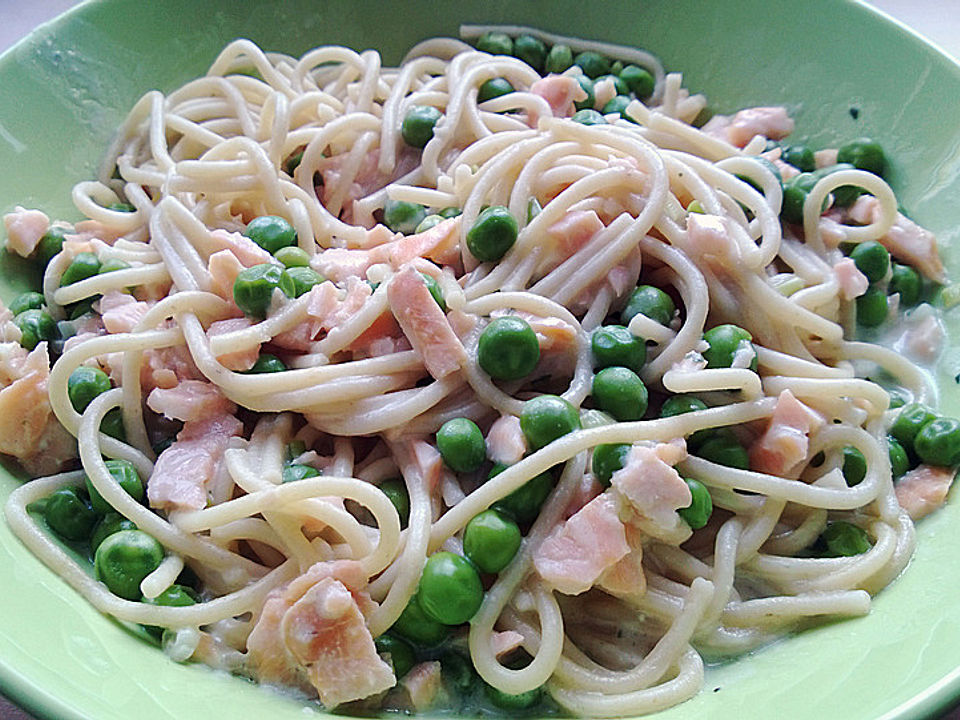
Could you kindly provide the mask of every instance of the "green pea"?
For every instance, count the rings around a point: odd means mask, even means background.
[[[859,169],[868,171],[883,177],[886,166],[886,160],[884,152],[881,146],[868,138],[860,138],[839,147],[837,159],[839,163],[848,163]]]
[[[36,292],[25,292],[13,299],[8,306],[9,311],[15,316],[20,314],[27,310],[40,310],[45,304],[45,298],[43,294]]]
[[[284,362],[275,355],[268,353],[261,353],[257,360],[251,368],[243,373],[246,374],[255,374],[283,372],[288,369]]]
[[[783,221],[788,223],[803,224],[803,208],[810,191],[816,184],[819,179],[811,172],[805,172],[790,179],[784,184],[782,204],[780,214]],[[826,203],[825,199],[824,204],[824,210]]]
[[[684,480],[691,493],[691,505],[678,510],[679,516],[694,530],[703,528],[709,520],[713,511],[713,505],[709,491],[704,484],[695,479],[685,478]]]
[[[580,75],[575,78],[586,95],[586,99],[575,101],[574,105],[576,110],[581,110],[594,109],[595,101],[594,82],[585,75]],[[593,123],[583,123],[586,124],[595,124]],[[574,114],[574,118],[578,117]]]
[[[83,316],[93,312],[93,303],[100,299],[100,295],[94,295],[64,308],[67,312],[70,320],[76,320]]]
[[[895,439],[909,452],[914,450],[914,441],[921,428],[936,418],[935,414],[919,403],[911,403],[903,406],[888,433]]]
[[[100,432],[125,442],[125,429],[123,423],[122,412],[119,407],[115,407],[106,413],[100,427]]]
[[[839,207],[847,207],[853,204],[862,191],[859,187],[851,185],[846,185],[835,188],[831,191],[834,198],[834,204]],[[848,163],[837,163],[837,164],[816,170],[813,174],[818,180],[829,175],[842,170],[849,170],[854,169],[854,166]]]
[[[123,260],[114,258],[112,258],[104,261],[101,265],[98,274],[104,274],[130,268],[130,264]]]
[[[752,344],[752,335],[744,329],[732,324],[725,324],[712,328],[704,333],[704,339],[709,345],[708,349],[702,353],[707,362],[707,368],[727,368],[732,366],[736,354],[746,343],[753,352],[753,357],[750,363],[750,370],[757,370],[757,356]]]
[[[498,573],[510,563],[521,545],[522,537],[518,526],[514,521],[493,509],[487,509],[471,519],[464,531],[463,540],[464,554],[484,573]]]
[[[131,521],[119,513],[113,512],[107,512],[97,523],[93,529],[90,539],[90,551],[95,554],[96,550],[105,538],[114,533],[123,530],[133,530],[137,529],[136,525]]]
[[[620,366],[628,368],[636,373],[640,372],[646,360],[646,345],[642,338],[632,335],[627,328],[621,325],[607,325],[597,329],[591,336],[591,349],[595,365],[599,369],[614,366]]]
[[[100,369],[87,366],[80,366],[71,373],[68,379],[68,396],[73,407],[78,413],[82,413],[93,399],[111,388],[111,383],[107,375]]]
[[[153,605],[171,607],[184,607],[193,605],[199,603],[199,597],[196,592],[192,588],[179,584],[172,584],[157,596],[153,598],[142,597],[142,602]]]
[[[401,134],[405,143],[416,148],[423,148],[433,137],[436,124],[443,116],[442,112],[435,107],[418,105],[410,108],[403,119],[401,127]]]
[[[617,95],[606,103],[602,110],[602,115],[619,114],[622,118],[632,122],[635,121],[625,111],[632,99],[623,95]]]
[[[889,459],[891,464],[892,476],[895,480],[905,474],[910,468],[910,463],[909,458],[904,448],[895,438],[888,436],[887,438]]]
[[[870,550],[871,546],[865,531],[854,524],[844,521],[836,521],[829,523],[821,535],[821,540],[826,547],[828,556],[853,556],[864,553]]]
[[[518,58],[529,65],[539,73],[543,73],[547,52],[546,45],[539,39],[530,35],[521,35],[514,40],[513,49],[513,54]]]
[[[620,71],[619,76],[626,84],[631,92],[639,99],[643,100],[648,98],[653,94],[655,87],[655,80],[651,73],[645,69],[632,64],[626,66]]]
[[[541,701],[542,694],[542,689],[538,687],[518,694],[510,694],[502,691],[488,684],[484,683],[485,692],[490,702],[500,708],[508,710],[523,710],[531,708]]]
[[[616,60],[611,63],[611,74],[619,77],[624,68],[624,63],[620,60]]]
[[[257,217],[250,221],[244,233],[250,239],[271,254],[275,253],[282,248],[297,245],[297,235],[292,225],[285,219],[278,216],[267,215]]]
[[[28,309],[17,315],[14,319],[14,323],[21,331],[20,345],[28,350],[32,350],[41,342],[54,340],[57,336],[57,326],[53,319],[44,310]]]
[[[430,293],[434,300],[443,312],[446,312],[446,303],[439,282],[433,277],[424,273],[420,273],[420,274]]]
[[[529,480],[521,486],[492,505],[492,508],[514,519],[519,523],[530,523],[538,516],[541,507],[554,488],[554,481],[549,472],[543,472]],[[507,468],[499,463],[494,465],[487,478],[493,478]]]
[[[320,476],[320,472],[312,466],[296,463],[291,463],[284,466],[282,470],[281,479],[283,483],[293,482],[304,479]]]
[[[102,581],[110,591],[122,598],[135,601],[141,599],[140,582],[160,566],[164,556],[164,549],[155,538],[139,530],[124,530],[112,534],[102,541],[95,554],[94,566],[97,579]]]
[[[290,460],[295,459],[301,455],[307,450],[305,441],[301,439],[297,439],[287,444],[286,449],[286,457]]]
[[[749,457],[747,451],[733,436],[723,433],[714,435],[705,440],[695,451],[698,456],[714,463],[744,470],[749,469]]]
[[[50,227],[41,238],[34,252],[34,256],[42,268],[46,267],[51,259],[61,252],[67,230],[61,227]]]
[[[293,176],[295,172],[301,163],[304,155],[304,150],[299,150],[290,155],[287,159],[284,165],[284,170],[288,175]]]
[[[670,417],[690,412],[701,411],[707,409],[707,405],[700,399],[694,396],[685,394],[678,394],[670,397],[661,405],[660,416],[662,418]]]
[[[493,319],[482,332],[478,340],[477,360],[480,368],[492,378],[502,380],[515,380],[527,376],[536,368],[540,356],[539,343],[536,334],[524,319],[512,315],[508,315]]]
[[[66,487],[55,491],[47,499],[44,509],[44,517],[49,527],[58,535],[66,540],[81,541],[88,539],[101,516],[95,511],[88,501],[76,487]]]
[[[585,125],[603,125],[608,124],[606,120],[602,114],[594,109],[586,108],[577,111],[571,118],[572,121]]]
[[[903,407],[912,396],[904,388],[891,388],[887,390],[889,398],[889,409],[895,409]]]
[[[70,285],[98,274],[100,270],[100,262],[96,255],[90,252],[81,252],[76,255],[70,264],[63,273],[60,280],[60,286],[62,287]]]
[[[485,81],[479,88],[477,98],[477,103],[482,103],[492,99],[506,95],[514,92],[514,88],[510,82],[502,77],[496,77]]]
[[[545,63],[545,70],[549,73],[553,73],[558,74],[562,73],[571,67],[573,63],[573,54],[570,46],[559,44],[553,46],[548,52]]]
[[[400,518],[401,526],[405,527],[409,522],[410,504],[408,491],[403,480],[398,478],[393,478],[384,481],[380,484],[379,488],[388,498],[394,506]]]
[[[627,456],[631,448],[630,444],[602,444],[595,447],[593,451],[591,466],[593,474],[603,487],[610,487],[612,475],[625,465]]]
[[[289,267],[285,272],[292,282],[293,288],[292,297],[296,298],[300,297],[308,292],[315,286],[325,282],[325,278],[308,266]]]
[[[404,677],[416,663],[416,658],[413,648],[407,641],[390,634],[383,634],[375,639],[376,650],[382,656],[386,656],[393,669],[397,679]]]
[[[115,459],[104,462],[111,476],[129,496],[138,502],[142,502],[144,495],[144,486],[135,467],[128,461],[120,459]],[[85,475],[85,481],[91,505],[98,513],[108,513],[115,509],[104,499],[94,486],[89,477]]]
[[[468,232],[466,238],[467,246],[471,253],[481,262],[498,261],[509,251],[516,241],[518,233],[518,225],[516,220],[505,206],[491,206],[482,211]]]
[[[438,214],[430,214],[425,217],[417,226],[415,229],[414,234],[418,234],[423,233],[431,229],[445,220],[445,218]]]
[[[279,288],[288,297],[294,296],[295,286],[293,280],[283,267],[270,263],[263,263],[246,268],[239,273],[234,281],[233,290],[234,301],[240,310],[253,317],[264,318],[271,303],[274,290]]]
[[[413,234],[418,226],[426,216],[426,208],[420,204],[388,199],[385,204],[383,214],[383,222],[390,230],[407,235]]]
[[[648,392],[643,382],[636,373],[624,367],[615,366],[603,369],[594,376],[592,386],[592,396],[597,406],[621,422],[640,420],[646,411],[648,400]]]
[[[914,437],[913,447],[918,457],[923,463],[940,466],[951,466],[960,462],[960,420],[952,418],[938,417],[925,424]]]
[[[663,290],[649,285],[640,285],[632,292],[621,314],[621,323],[626,326],[635,315],[642,314],[665,326],[669,325],[676,311],[673,301]]]
[[[391,631],[410,641],[415,645],[422,647],[433,647],[440,644],[448,636],[449,630],[447,626],[435,620],[426,614],[420,604],[418,594],[414,594],[411,598],[406,607],[392,627]]]
[[[119,212],[132,213],[136,211],[136,209],[132,204],[124,202],[115,202],[108,205],[107,209]]]
[[[467,622],[475,615],[483,600],[483,587],[477,570],[466,558],[447,551],[441,551],[435,553],[428,558],[422,573],[417,594],[419,605],[426,615],[436,621],[446,625],[457,625]]]
[[[456,217],[462,214],[462,208],[452,207],[453,206],[441,209],[438,213],[442,218],[447,219],[451,218]]]
[[[157,596],[153,598],[141,597],[141,602],[153,605],[171,607],[185,607],[193,605],[199,602],[199,597],[193,589],[179,584],[172,584]],[[151,635],[157,639],[161,638],[165,628],[157,626],[143,625],[142,627]]]
[[[890,255],[886,248],[878,242],[870,240],[856,245],[850,254],[856,266],[869,282],[874,283],[878,282],[885,277],[890,267]]]
[[[843,457],[842,472],[847,485],[851,487],[858,485],[864,478],[867,470],[866,459],[860,450],[852,446],[846,446],[843,451]]]
[[[488,31],[479,37],[476,44],[477,49],[481,51],[496,55],[509,55],[513,54],[514,43],[510,37],[505,33],[493,31]]]
[[[580,428],[579,416],[576,409],[567,401],[559,396],[545,394],[533,398],[525,402],[520,418],[522,431],[531,449],[538,450],[566,434]]]
[[[579,53],[575,56],[574,63],[580,67],[586,75],[593,78],[610,73],[610,60],[602,55],[592,51],[585,51]]]
[[[812,172],[816,170],[816,164],[814,152],[809,147],[802,145],[792,145],[784,148],[781,157],[783,161],[803,172]]]
[[[892,273],[888,289],[890,293],[900,293],[900,307],[909,307],[917,304],[920,298],[921,284],[920,276],[912,267],[893,262]]]
[[[858,324],[865,327],[875,327],[880,325],[886,320],[889,310],[886,296],[882,289],[876,286],[870,286],[864,294],[856,298],[856,315]]]
[[[628,96],[630,92],[629,86],[625,81],[615,74],[610,73],[596,78],[595,84],[601,82],[609,80],[613,82],[614,88],[618,96]],[[632,98],[626,97],[628,103]]]
[[[455,471],[464,473],[476,471],[482,464],[486,457],[486,446],[482,433],[476,423],[465,417],[450,419],[443,424],[436,434],[436,444],[446,465]]]
[[[284,246],[274,253],[275,258],[287,268],[300,267],[305,267],[309,266],[310,257],[308,253],[297,246]]]

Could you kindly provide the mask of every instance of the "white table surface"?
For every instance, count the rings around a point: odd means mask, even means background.
[[[956,0],[873,0],[871,4],[932,41],[949,54],[960,60],[960,2]],[[12,45],[40,24],[49,20],[77,4],[78,0],[0,0],[0,53]],[[32,716],[17,708],[0,695],[0,720],[33,720]],[[944,716],[941,720],[960,720],[960,707]]]

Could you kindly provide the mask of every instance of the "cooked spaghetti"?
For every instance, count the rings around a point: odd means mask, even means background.
[[[929,410],[936,392],[919,365],[934,362],[943,328],[926,298],[944,278],[933,237],[899,212],[878,144],[865,140],[818,152],[783,142],[794,126],[784,108],[751,108],[698,125],[707,103],[646,52],[519,29],[465,27],[466,42],[437,38],[417,44],[397,68],[383,67],[378,53],[322,46],[298,58],[264,52],[245,39],[227,45],[207,74],[166,95],[150,91],[131,109],[95,180],[77,184],[72,199],[86,219],[71,226],[21,208],[6,216],[9,249],[45,264],[42,292],[17,297],[3,318],[3,414],[0,447],[37,476],[10,496],[6,519],[28,547],[103,613],[147,627],[174,660],[192,659],[318,697],[325,707],[426,709],[471,693],[508,711],[553,703],[575,715],[624,716],[653,712],[690,698],[703,684],[704,660],[744,653],[818,618],[862,615],[912,557],[915,519],[943,503],[960,455],[960,423]],[[93,571],[64,551],[64,539],[93,558]],[[874,338],[897,317],[899,330],[881,345],[854,338]]]

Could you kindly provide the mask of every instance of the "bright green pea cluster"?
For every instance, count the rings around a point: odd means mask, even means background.
[[[636,65],[615,61],[596,51],[583,51],[575,54],[569,46],[559,43],[550,47],[540,39],[528,34],[513,38],[502,32],[490,31],[479,37],[476,43],[477,49],[495,55],[513,55],[526,63],[540,74],[559,74],[576,65],[582,72],[576,76],[587,97],[574,103],[577,113],[571,118],[576,122],[587,125],[607,124],[604,115],[616,115],[633,122],[624,110],[633,99],[647,100],[655,90],[655,79],[650,71]],[[515,87],[506,77],[494,77],[483,82],[478,89],[477,102],[481,103],[515,92]],[[600,108],[596,107],[595,83],[612,81],[617,95]],[[420,147],[415,143],[432,136],[432,125],[409,144]]]
[[[84,485],[62,487],[32,506],[32,510],[41,512],[47,525],[61,539],[86,546],[93,560],[95,576],[115,595],[131,601],[141,600],[140,582],[159,566],[164,556],[164,548],[155,538],[137,529],[135,524],[115,511],[103,498],[87,476]],[[136,502],[142,502],[144,495],[144,486],[134,466],[125,460],[109,460],[105,463],[113,480]],[[174,585],[158,598],[144,601],[164,605],[186,605],[197,601],[193,591],[178,585]],[[192,602],[188,603],[181,595],[189,595]]]
[[[912,452],[922,463],[938,466],[954,466],[960,463],[960,420],[936,415],[920,403],[912,403],[902,407],[889,432],[891,437],[899,443],[908,457]]]

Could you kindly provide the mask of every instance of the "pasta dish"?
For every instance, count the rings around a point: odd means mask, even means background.
[[[70,224],[21,207],[5,216],[7,249],[37,262],[43,286],[12,299],[0,314],[0,452],[16,457],[31,477],[6,504],[6,520],[31,551],[102,612],[138,627],[176,661],[199,661],[349,712],[489,709],[609,717],[652,713],[694,696],[703,684],[705,663],[742,654],[818,620],[862,615],[911,560],[915,520],[943,504],[960,457],[960,421],[939,415],[929,376],[944,337],[935,298],[946,279],[933,235],[905,216],[884,176],[890,162],[877,142],[859,137],[816,151],[791,138],[795,122],[783,107],[755,107],[708,118],[707,101],[645,51],[513,27],[464,26],[463,39],[433,38],[415,45],[398,67],[383,67],[379,53],[326,45],[297,58],[264,51],[245,39],[228,44],[204,76],[166,95],[151,90],[131,109],[95,178],[75,185],[72,200],[84,219]]]

